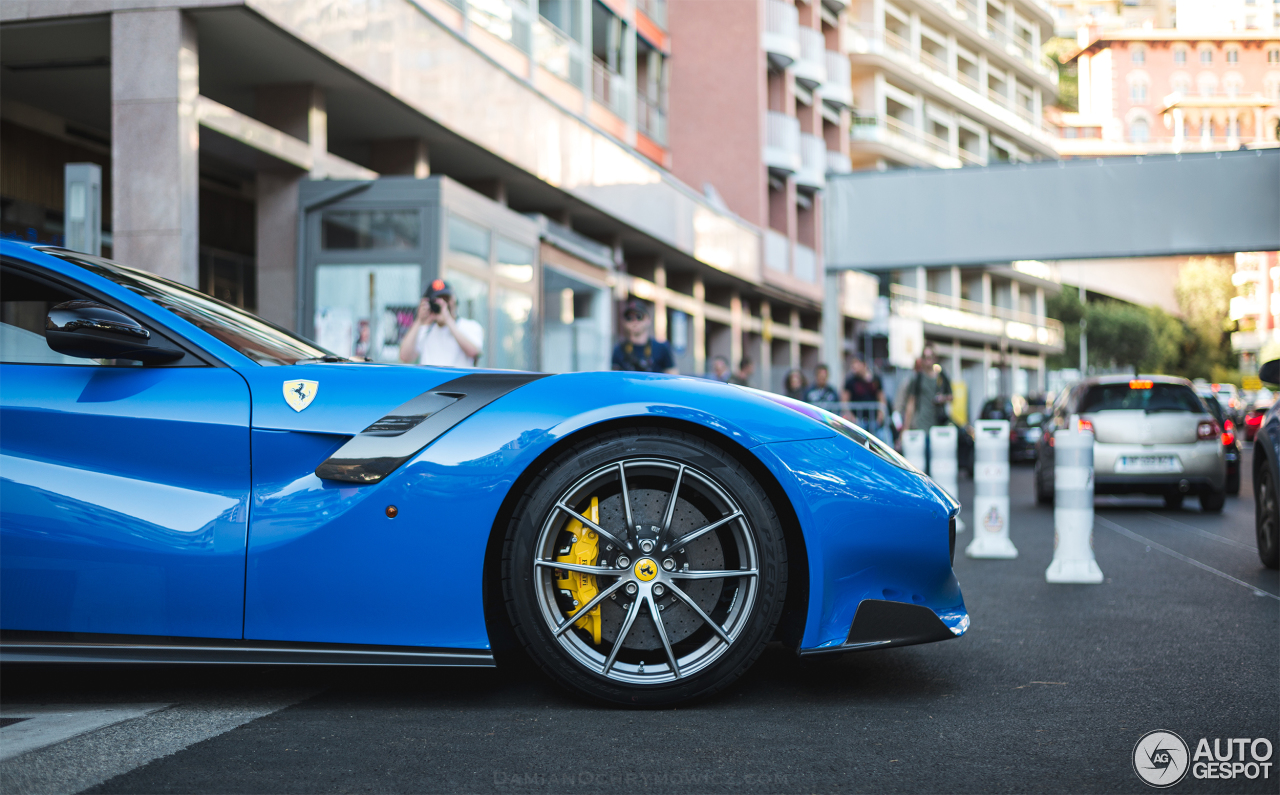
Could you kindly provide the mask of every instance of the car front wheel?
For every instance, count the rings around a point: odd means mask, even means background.
[[[658,707],[707,696],[729,685],[755,661],[778,623],[786,591],[786,550],[779,516],[758,482],[730,453],[703,439],[669,429],[638,429],[602,435],[566,450],[541,472],[521,499],[507,532],[503,562],[504,597],[515,634],[532,660],[561,685],[595,700],[629,706]]]

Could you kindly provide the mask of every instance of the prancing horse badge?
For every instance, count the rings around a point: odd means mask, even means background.
[[[300,412],[309,406],[314,399],[318,390],[318,382],[309,380],[295,380],[283,382],[283,395],[288,405],[296,411]]]

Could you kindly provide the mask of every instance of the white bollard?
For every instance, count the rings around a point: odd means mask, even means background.
[[[975,423],[974,506],[975,532],[973,540],[964,553],[971,558],[1012,559],[1017,557],[1018,551],[1009,538],[1009,485],[1010,473],[1008,459],[1010,423],[1004,420],[983,420]]]
[[[922,430],[903,430],[903,453],[908,462],[922,472],[926,472],[925,447],[926,432]]]
[[[1055,546],[1053,560],[1045,573],[1046,582],[1100,584],[1104,578],[1095,560],[1092,542],[1094,515],[1094,481],[1093,462],[1094,436],[1092,432],[1078,430],[1078,419],[1073,417],[1069,427],[1055,432],[1053,437],[1055,493],[1054,523],[1055,527]]]
[[[959,497],[958,486],[958,440],[957,429],[953,424],[929,428],[929,475],[941,488],[958,501]],[[964,521],[957,516],[957,532],[962,532],[965,528]]]

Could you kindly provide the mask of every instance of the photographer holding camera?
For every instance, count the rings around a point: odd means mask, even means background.
[[[482,350],[484,336],[483,327],[473,319],[456,319],[457,301],[449,285],[443,279],[436,279],[431,282],[420,303],[415,321],[405,334],[400,345],[400,360],[405,363],[466,368],[473,368]]]

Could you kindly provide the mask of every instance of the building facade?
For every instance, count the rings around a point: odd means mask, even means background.
[[[1254,374],[1262,363],[1280,357],[1280,255],[1276,252],[1242,252],[1235,255],[1233,281],[1238,293],[1230,302],[1229,319],[1238,323],[1238,330],[1231,334],[1232,350],[1238,357],[1240,371]]]
[[[1247,31],[1194,33],[1184,30],[1129,30],[1109,33],[1082,27],[1079,51],[1074,57],[1079,73],[1079,114],[1063,114],[1057,152],[1064,157],[1224,150],[1277,145],[1280,127],[1280,34]]]
[[[1051,133],[1043,122],[1043,109],[1056,98],[1057,68],[1042,53],[1042,43],[1052,36],[1053,24],[1049,6],[1039,0],[948,0],[942,3],[923,0],[855,0],[841,31],[843,46],[851,58],[854,101],[851,153],[854,168],[890,168],[906,166],[949,167],[1035,160],[1055,156]]]
[[[811,144],[820,135],[839,149],[846,138],[822,125],[840,125],[840,104],[810,87],[808,121],[794,105],[790,115],[806,134],[790,174],[769,166],[769,106],[752,110],[760,137],[748,165],[760,173],[756,206],[728,180],[671,171],[687,143],[671,101],[679,75],[674,10],[661,0],[186,0],[159,8],[147,0],[79,0],[70,3],[12,2],[0,7],[2,76],[0,227],[5,234],[46,242],[62,241],[72,222],[63,188],[67,163],[93,163],[101,171],[103,254],[198,287],[338,348],[388,359],[425,282],[441,274],[455,282],[465,312],[487,327],[482,365],[599,370],[616,335],[618,304],[636,298],[652,307],[657,338],[672,341],[682,373],[703,373],[712,354],[757,356],[756,385],[774,387],[788,367],[813,365],[822,355],[821,189],[828,157]],[[800,57],[799,17],[819,36],[831,9],[802,5],[767,17],[764,4],[747,42],[759,53],[761,86],[815,86],[815,41],[805,33],[807,61]],[[769,56],[775,50],[792,52],[791,65]],[[766,62],[782,76],[766,81]]]

